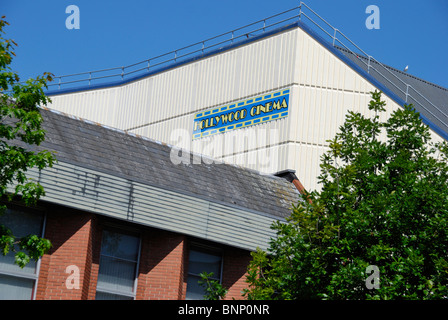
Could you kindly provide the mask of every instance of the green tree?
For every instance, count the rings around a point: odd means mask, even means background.
[[[43,89],[46,85],[47,81],[51,81],[51,74],[45,73],[35,79],[30,79],[23,83],[19,83],[19,76],[11,70],[10,65],[15,54],[14,47],[18,45],[12,40],[4,38],[4,29],[7,24],[4,15],[0,20],[0,202],[0,215],[5,214],[7,202],[18,198],[27,206],[35,205],[40,196],[44,195],[44,190],[40,184],[26,177],[27,169],[35,168],[42,169],[48,166],[52,166],[55,160],[53,154],[47,151],[34,152],[32,146],[38,146],[44,139],[45,133],[41,126],[43,120],[40,114],[38,106],[45,105],[50,100],[45,96]],[[13,235],[13,231],[4,225],[0,225],[0,252],[5,255],[9,252],[15,252],[15,262],[23,268],[31,259],[37,260],[50,249],[51,244],[49,240],[41,238],[36,235],[29,235],[19,238]],[[14,189],[8,191],[8,187]]]
[[[213,272],[209,273],[205,272],[200,273],[201,280],[198,281],[198,284],[205,288],[205,292],[204,299],[207,300],[219,300],[224,299],[228,291],[218,280],[214,280],[213,277],[214,276]]]
[[[306,195],[294,208],[286,223],[275,222],[272,227],[278,236],[271,240],[268,252],[260,250],[254,253],[248,271],[247,281],[249,286],[244,295],[249,299],[448,299],[448,147],[446,142],[438,143],[432,142],[429,130],[410,104],[398,109],[384,122],[380,122],[380,116],[385,110],[385,102],[381,101],[381,92],[374,91],[369,106],[373,117],[367,117],[355,112],[349,112],[334,139],[329,141],[329,151],[324,154],[321,160],[321,191],[308,194],[312,201],[306,201]],[[372,288],[373,281],[368,266],[375,266],[379,272],[379,286]]]

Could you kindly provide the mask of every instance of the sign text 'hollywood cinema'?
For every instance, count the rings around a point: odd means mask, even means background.
[[[289,95],[289,89],[253,98],[243,101],[215,108],[207,111],[203,111],[196,114],[194,119],[193,140],[204,137],[210,136],[215,134],[259,124],[266,122],[283,118],[288,115]]]

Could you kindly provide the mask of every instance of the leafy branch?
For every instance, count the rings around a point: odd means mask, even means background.
[[[204,272],[200,273],[201,280],[198,281],[199,284],[205,288],[206,295],[205,293],[204,298],[206,300],[219,300],[224,299],[228,291],[228,289],[224,288],[220,283],[218,280],[212,279],[214,274],[212,273],[214,272],[208,273],[204,271]]]
[[[53,153],[46,150],[36,151],[37,147],[44,141],[45,132],[42,128],[43,119],[40,113],[39,108],[51,101],[44,93],[43,89],[47,87],[47,82],[52,81],[52,74],[46,73],[33,79],[29,79],[20,84],[20,77],[12,71],[10,65],[15,55],[14,49],[17,45],[13,40],[4,38],[4,27],[9,25],[4,16],[0,20],[0,202],[0,218],[6,211],[6,203],[18,198],[25,206],[32,206],[36,204],[39,198],[45,194],[43,187],[37,182],[27,177],[27,171],[33,168],[40,170],[53,166],[56,160]],[[10,229],[0,224],[0,249],[3,256],[14,251],[16,264],[23,268],[31,259],[36,260],[50,249],[51,245],[49,240],[41,238],[36,235],[29,235],[21,238],[15,237]]]

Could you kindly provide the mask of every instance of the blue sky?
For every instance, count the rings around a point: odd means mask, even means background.
[[[6,30],[6,37],[14,39],[19,45],[12,68],[24,79],[38,75],[46,71],[59,75],[88,71],[131,64],[217,35],[297,6],[300,1],[286,0],[175,0],[170,1],[138,0],[119,1],[115,0],[43,0],[0,0],[0,16],[4,14],[10,25]],[[307,4],[333,25],[342,31],[365,51],[380,61],[398,69],[409,65],[409,73],[442,86],[448,89],[448,0],[438,0],[419,1],[413,0],[346,0],[330,1],[307,0]],[[67,30],[65,22],[69,15],[65,11],[68,5],[77,5],[80,11],[80,29]],[[367,29],[365,23],[368,16],[365,12],[368,5],[376,5],[380,10],[380,29]]]

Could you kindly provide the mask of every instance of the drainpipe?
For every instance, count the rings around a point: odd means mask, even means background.
[[[295,174],[295,170],[288,169],[284,170],[274,173],[274,176],[277,176],[285,179],[290,182],[292,182],[297,189],[302,195],[306,195],[306,191],[304,187],[300,181]],[[308,203],[312,203],[311,199],[308,198]]]

